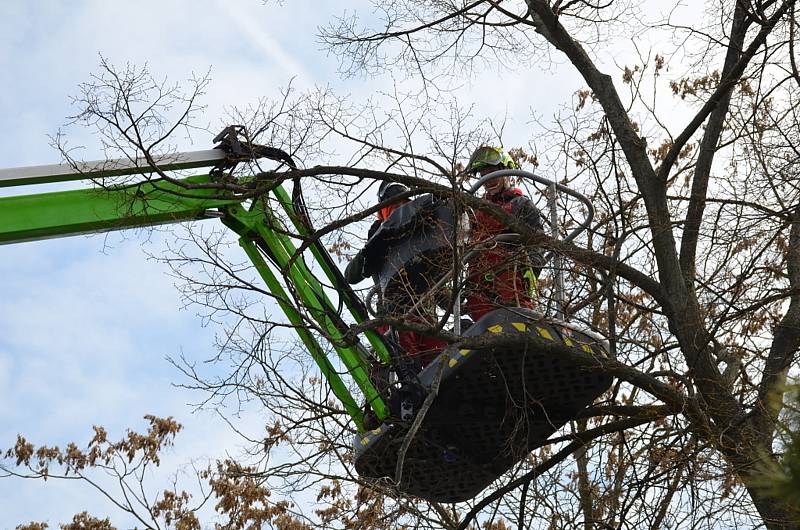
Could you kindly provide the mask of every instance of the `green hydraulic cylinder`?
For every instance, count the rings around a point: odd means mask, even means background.
[[[275,216],[267,209],[258,209],[246,212],[241,206],[233,206],[226,209],[228,216],[222,221],[243,237],[257,237],[264,243],[270,255],[294,289],[295,293],[328,338],[351,376],[379,418],[384,418],[389,414],[386,406],[369,377],[369,363],[366,359],[366,355],[357,345],[349,345],[343,331],[331,317],[336,311],[335,307],[328,298],[319,282],[296,255],[296,249],[291,241],[281,228]]]
[[[363,430],[363,412],[349,391],[338,373],[315,338],[307,329],[300,313],[293,307],[287,294],[256,246],[251,239],[243,237],[238,241],[245,251],[292,325],[303,343],[320,369],[323,375],[328,382],[334,394],[343,404],[347,412],[355,420],[358,430]]]
[[[308,229],[300,220],[289,197],[287,192],[279,184],[274,190],[276,196],[289,217],[298,233],[302,236],[307,237],[311,236]],[[367,339],[379,358],[385,363],[391,363],[391,357],[386,345],[376,331],[372,330],[368,330],[364,333]],[[316,260],[332,285],[336,285],[339,280],[335,272],[330,269],[324,257],[320,255],[320,251],[315,245],[311,245],[310,249]],[[362,323],[366,318],[359,309],[348,296],[343,296],[344,301],[354,319],[358,323]]]

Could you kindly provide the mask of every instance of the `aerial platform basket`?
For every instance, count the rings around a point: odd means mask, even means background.
[[[408,494],[438,502],[460,502],[472,498],[539,445],[610,387],[613,378],[600,372],[579,367],[568,360],[536,350],[521,341],[520,349],[502,350],[491,348],[472,350],[446,350],[419,374],[419,382],[427,392],[441,371],[439,392],[405,453],[399,489]],[[534,334],[546,341],[553,341],[597,356],[609,356],[608,347],[600,337],[565,323],[548,320],[530,309],[504,308],[489,313],[466,331],[463,337],[473,337],[488,333]],[[373,479],[394,478],[399,452],[412,422],[386,422],[377,429],[357,435],[355,442],[355,465],[360,476]]]

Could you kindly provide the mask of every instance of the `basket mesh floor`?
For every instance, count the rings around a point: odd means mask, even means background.
[[[599,372],[582,370],[568,361],[523,348],[516,350],[496,351],[491,349],[447,351],[418,375],[421,381],[428,388],[444,362],[439,393],[407,451],[404,459],[400,489],[409,494],[438,502],[459,502],[472,498],[572,418],[610,386],[612,378]],[[548,323],[531,310],[500,310],[488,314],[466,332],[465,337],[488,333],[534,333],[546,340],[551,340],[598,355],[609,355],[603,342],[581,332]],[[398,453],[410,425],[384,425],[380,428],[357,437],[355,445],[356,469],[361,476],[372,478],[395,477]]]

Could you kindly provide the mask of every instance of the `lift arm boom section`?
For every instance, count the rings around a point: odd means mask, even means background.
[[[296,248],[279,216],[268,207],[266,203],[279,204],[290,220],[296,220],[296,215],[285,191],[278,185],[272,190],[278,201],[256,200],[249,211],[242,207],[240,198],[223,196],[221,191],[213,188],[191,186],[213,183],[210,175],[198,175],[175,182],[160,180],[145,180],[137,184],[103,189],[88,189],[6,197],[0,197],[0,245],[60,237],[221,217],[224,223],[241,236],[240,243],[331,387],[359,428],[363,428],[363,412],[317,338],[309,330],[309,324],[322,330],[344,366],[344,370],[353,380],[379,418],[387,417],[388,410],[369,377],[369,354],[355,337],[347,337],[347,324],[341,319],[336,306]],[[17,172],[16,178],[6,180],[5,185],[27,185],[57,175],[59,180],[76,180],[77,176],[53,170],[42,171],[40,166]],[[375,333],[367,335],[380,357],[388,357],[385,347]],[[333,275],[317,249],[312,253],[332,282]],[[118,170],[117,175],[147,172],[147,168],[131,167]],[[282,277],[294,296],[290,296],[277,277]],[[353,309],[351,301],[345,300],[347,305]],[[357,322],[360,316],[353,311]]]
[[[145,157],[135,158],[76,162],[72,164],[58,164],[0,169],[0,187],[4,187],[50,183],[150,173],[155,171]],[[215,148],[210,150],[178,153],[157,156],[153,160],[156,166],[162,172],[211,167],[221,163],[228,158],[224,150]]]
[[[164,181],[147,181],[137,185],[110,190],[96,189],[87,189],[0,198],[0,244],[6,244],[92,233],[181,222],[206,218],[207,210],[239,203],[233,199],[218,198],[216,189],[193,189],[189,192],[182,186]],[[201,184],[211,182],[207,174],[184,179],[185,184]]]

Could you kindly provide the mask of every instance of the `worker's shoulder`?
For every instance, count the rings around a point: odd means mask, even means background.
[[[521,189],[517,188],[512,188],[505,193],[503,198],[506,202],[521,206],[528,207],[538,210],[531,198],[526,195]]]
[[[375,234],[382,224],[382,222],[380,219],[376,219],[369,228],[368,231],[367,239],[369,239]]]

